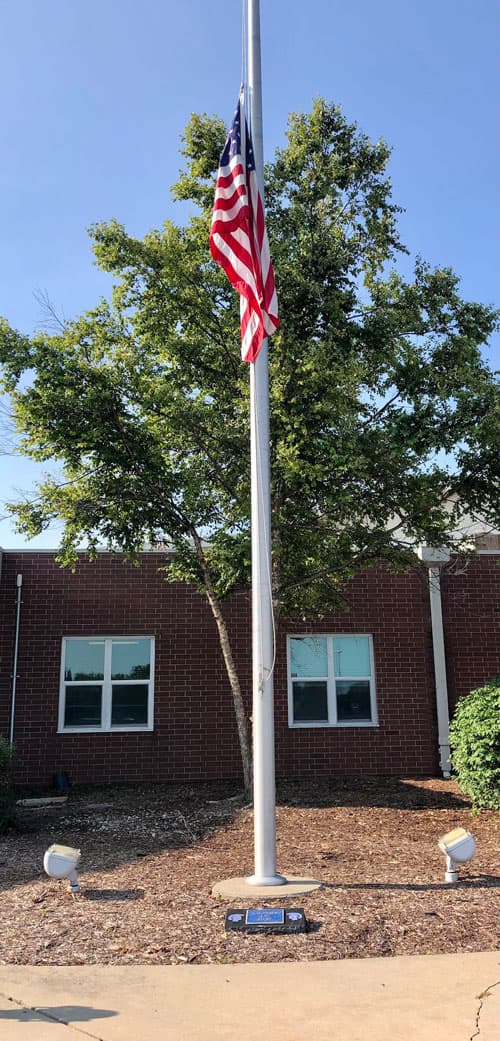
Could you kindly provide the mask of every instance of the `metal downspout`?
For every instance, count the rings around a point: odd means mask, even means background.
[[[14,651],[11,702],[9,740],[12,745],[13,743],[15,718],[16,685],[17,687],[17,670],[19,643],[20,620],[21,604],[22,586],[23,578],[22,574],[18,574],[16,579],[17,589],[17,598],[16,621]]]
[[[444,777],[449,778],[451,773],[449,727],[449,709],[443,625],[439,566],[429,567],[429,587],[435,682],[440,766]]]

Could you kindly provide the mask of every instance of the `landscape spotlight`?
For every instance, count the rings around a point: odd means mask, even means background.
[[[50,877],[61,879],[69,878],[69,891],[74,894],[80,892],[80,887],[78,881],[78,875],[76,869],[81,857],[81,851],[77,849],[61,845],[55,844],[47,849],[44,856],[43,865],[46,872]]]
[[[441,837],[438,844],[440,849],[446,854],[446,863],[445,882],[450,883],[458,881],[458,873],[456,869],[456,864],[468,862],[474,855],[476,851],[476,844],[474,838],[469,832],[462,828],[456,828]]]

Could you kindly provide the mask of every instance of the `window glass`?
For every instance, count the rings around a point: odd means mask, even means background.
[[[138,725],[147,724],[148,718],[148,694],[149,688],[148,684],[118,684],[114,683],[112,687],[112,708],[111,725]]]
[[[153,679],[151,666],[153,641],[149,638],[121,637],[69,638],[63,639],[63,664],[60,697],[60,730],[93,729],[97,730],[130,729],[150,729],[152,725],[152,713]]]
[[[135,640],[113,641],[112,649],[111,679],[149,679],[150,673],[150,640]]]
[[[101,718],[102,685],[75,685],[67,684],[65,692],[65,708],[64,725],[70,727],[101,726]]]
[[[316,635],[289,637],[289,713],[290,725],[361,725],[374,724],[376,720],[375,693],[371,659],[372,655],[371,635],[336,635]]]
[[[293,686],[293,716],[295,722],[303,722],[328,721],[327,685],[326,681],[314,682],[300,682],[294,681]]]
[[[105,644],[104,640],[88,640],[68,639],[65,643],[65,665],[64,672],[65,680],[73,681],[92,680],[99,680],[104,678],[104,664]]]
[[[369,638],[365,636],[343,636],[333,638],[333,648],[335,676],[358,677],[367,677],[371,675],[370,661]]]
[[[327,637],[305,637],[303,638],[292,638],[290,642],[291,646],[291,675],[299,677],[326,677],[328,673]]]
[[[336,680],[337,708],[338,721],[347,721],[351,720],[366,721],[371,721],[370,685],[370,681],[342,681]]]

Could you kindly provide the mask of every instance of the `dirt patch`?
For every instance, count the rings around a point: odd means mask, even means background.
[[[0,964],[188,963],[310,960],[499,949],[500,891],[499,813],[488,812],[475,816],[453,782],[434,780],[358,782],[348,783],[279,785],[277,813],[278,870],[322,880],[325,888],[301,899],[311,926],[308,934],[291,936],[249,936],[224,933],[224,917],[229,902],[211,897],[211,885],[218,879],[251,873],[253,866],[252,814],[233,785],[132,787],[72,792],[66,806],[22,812],[19,830],[4,837],[0,844],[0,913],[2,938]],[[54,840],[81,848],[81,897],[72,900],[64,883],[47,879],[42,868],[43,852]],[[439,836],[457,825],[472,830],[478,847],[475,859],[462,868],[458,886],[444,884],[444,857],[436,845]],[[273,906],[271,901],[254,902],[254,906]]]

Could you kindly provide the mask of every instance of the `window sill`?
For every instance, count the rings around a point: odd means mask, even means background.
[[[117,726],[107,729],[100,727],[79,727],[58,729],[56,734],[61,735],[70,734],[72,735],[85,733],[100,734],[120,733],[143,732],[141,733],[153,732],[154,726],[131,726],[125,725],[123,726]]]
[[[306,722],[293,722],[288,724],[289,729],[335,729],[358,728],[378,728],[380,724],[376,721],[344,721],[335,723],[331,723],[326,721],[308,721]]]

